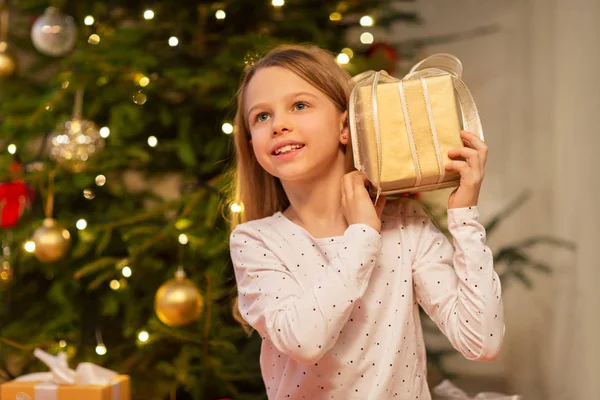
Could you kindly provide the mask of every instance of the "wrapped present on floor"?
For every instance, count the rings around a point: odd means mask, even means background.
[[[88,400],[130,400],[130,378],[126,375],[122,375],[110,370],[91,363],[80,363],[75,370],[69,368],[64,352],[57,356],[53,356],[39,349],[35,349],[34,355],[48,366],[50,372],[28,374],[0,385],[0,400],[7,400]]]
[[[468,396],[464,391],[458,388],[448,380],[444,380],[433,389],[434,400],[521,400],[521,396],[517,395],[509,395],[493,392],[482,392],[473,397]]]
[[[402,80],[390,76],[384,71],[368,71],[353,77],[354,87],[350,97],[349,114],[352,154],[354,167],[365,174],[371,183],[370,189],[371,195],[420,192],[459,185],[460,179],[458,172],[445,172],[445,164],[452,160],[448,157],[448,150],[464,146],[460,134],[461,129],[474,133],[483,140],[482,127],[475,103],[465,83],[461,80],[462,65],[459,59],[449,54],[435,54],[416,64]]]

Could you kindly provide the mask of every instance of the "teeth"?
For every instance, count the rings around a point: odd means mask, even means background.
[[[287,145],[275,151],[275,154],[278,155],[286,153],[294,149],[297,149],[303,147],[303,145]]]

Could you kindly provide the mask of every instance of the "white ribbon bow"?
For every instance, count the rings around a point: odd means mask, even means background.
[[[493,392],[483,392],[478,394],[474,397],[469,397],[465,392],[458,388],[449,381],[448,380],[444,380],[432,390],[437,397],[436,398],[440,400],[520,400],[522,396],[516,395],[509,395]]]
[[[34,349],[34,355],[46,365],[50,370],[50,372],[40,373],[35,373],[24,375],[15,379],[17,381],[42,381],[51,382],[56,384],[103,385],[110,383],[111,379],[119,374],[118,373],[91,363],[84,362],[79,364],[75,370],[69,368],[66,357],[66,354],[61,352],[57,356],[53,356],[46,352],[40,349]]]
[[[15,379],[15,381],[41,381],[35,388],[35,400],[53,400],[57,399],[57,392],[58,385],[106,385],[111,383],[112,378],[118,375],[118,373],[91,363],[84,362],[79,364],[75,370],[69,368],[65,352],[61,352],[57,356],[53,356],[46,352],[40,349],[34,349],[34,355],[46,365],[50,370],[50,372],[36,373],[26,374]],[[115,384],[112,389],[112,399],[120,399],[120,389],[119,385]],[[30,400],[30,396],[20,392],[17,396],[17,400]]]

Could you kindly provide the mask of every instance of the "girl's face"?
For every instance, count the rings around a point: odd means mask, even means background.
[[[250,130],[254,152],[258,162],[268,173],[284,181],[311,180],[328,171],[336,160],[343,162],[343,153],[338,144],[347,144],[349,132],[345,124],[347,113],[341,113],[330,99],[322,92],[292,72],[282,67],[268,67],[258,70],[247,86],[245,96],[246,108],[245,112]],[[346,134],[346,139],[341,137]]]

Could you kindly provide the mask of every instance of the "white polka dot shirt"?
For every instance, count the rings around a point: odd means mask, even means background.
[[[448,210],[448,226],[453,238],[453,246],[432,223],[418,203],[405,199],[386,205],[382,218],[381,234],[365,224],[352,224],[341,237],[314,238],[307,231],[278,212],[272,216],[238,225],[230,236],[230,248],[239,294],[239,309],[243,317],[262,337],[260,367],[269,400],[302,399],[365,400],[395,399],[431,399],[426,378],[426,356],[418,308],[419,304],[459,352],[469,359],[484,361],[496,358],[504,334],[503,311],[499,278],[493,268],[493,256],[486,244],[485,230],[478,220],[477,207]]]

